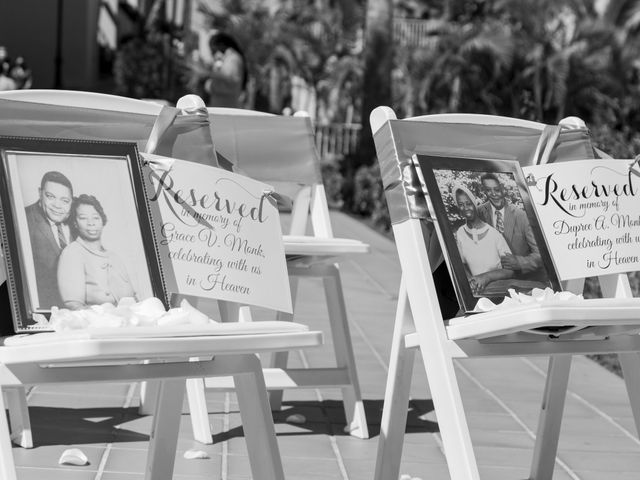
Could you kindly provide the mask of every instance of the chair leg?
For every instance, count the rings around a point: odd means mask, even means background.
[[[149,380],[147,381],[140,382],[140,404],[138,410],[139,415],[152,415],[156,408],[155,404],[160,386],[160,381],[156,380]]]
[[[354,351],[352,345],[341,281],[338,267],[334,265],[328,272],[328,276],[323,278],[325,292],[337,364],[338,367],[346,367],[349,375],[350,385],[342,388],[343,400],[347,424],[346,429],[350,435],[365,439],[369,437],[367,422],[356,368]]]
[[[194,439],[199,442],[205,444],[213,444],[212,434],[208,416],[208,411],[206,401],[205,388],[204,379],[200,378],[186,379],[186,389],[190,415]]]
[[[283,351],[281,352],[274,352],[271,356],[269,364],[269,367],[285,369],[287,367],[289,352],[287,351]],[[280,411],[282,404],[283,390],[269,390],[269,401],[272,411]],[[293,307],[295,312],[296,299],[298,286],[298,279],[292,276],[289,280]],[[282,321],[294,321],[294,315],[282,312],[278,312],[277,316],[277,320]]]
[[[623,376],[626,386],[637,431],[640,435],[640,354],[636,352],[632,352],[628,353],[619,353],[618,356],[621,364]]]
[[[159,387],[154,415],[145,475],[145,480],[166,479],[172,478],[175,460],[176,451],[185,387],[185,381],[182,379],[162,380]]]
[[[402,280],[398,301],[387,379],[375,470],[374,480],[398,479],[399,475],[407,417],[408,406],[415,353],[414,349],[408,350],[404,348],[404,337],[410,331],[413,324],[407,302],[407,296],[404,282]]]
[[[431,395],[437,415],[438,423],[451,480],[480,480],[476,459],[473,451],[470,434],[462,402],[461,395],[455,372],[453,359],[448,356],[433,355],[427,348],[421,346],[423,365],[427,373]]]
[[[288,351],[273,352],[270,357],[269,366],[271,368],[276,368],[285,369],[287,366],[289,355]],[[271,410],[275,412],[281,410],[282,406],[283,390],[270,390],[268,393],[269,401]],[[282,321],[293,321],[293,316],[278,311],[277,320]]]
[[[9,425],[6,415],[0,415],[0,477],[4,480],[17,480],[14,460],[13,459],[12,446],[10,438]],[[5,410],[4,394],[0,393],[0,412],[4,412]]]
[[[11,430],[11,440],[16,444],[24,448],[33,448],[33,443],[31,426],[26,397],[26,389],[22,386],[4,389],[6,403],[9,413],[9,418]]]
[[[530,480],[552,480],[563,413],[572,359],[571,355],[554,355],[549,358],[549,365],[536,438],[531,470]]]
[[[260,362],[256,356],[247,355],[240,358],[247,366],[244,370],[253,372],[234,375],[234,379],[243,428],[246,441],[253,478],[268,480],[284,480],[284,475],[270,407],[268,401],[265,383]]]

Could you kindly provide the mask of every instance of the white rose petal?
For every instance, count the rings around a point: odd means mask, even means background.
[[[287,423],[298,424],[303,424],[306,422],[306,418],[304,415],[300,414],[292,414],[286,417],[286,421]]]
[[[201,450],[200,450],[193,449],[185,451],[183,457],[188,460],[197,459],[208,459],[211,457],[206,452]]]
[[[58,462],[61,465],[73,465],[80,466],[87,465],[89,462],[87,457],[80,449],[76,448],[66,449],[62,454]]]

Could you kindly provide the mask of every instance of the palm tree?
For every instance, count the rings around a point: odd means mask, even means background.
[[[183,31],[174,24],[172,19],[165,16],[165,0],[147,0],[137,9],[124,2],[120,7],[123,15],[128,16],[133,27],[129,35],[121,40],[121,44],[116,54],[113,69],[115,84],[115,93],[126,96],[156,98],[174,101],[186,93],[184,86],[186,79],[183,73],[185,69],[181,49],[176,46],[185,40]]]
[[[251,81],[251,88],[255,101],[248,106],[281,114],[286,101],[290,78],[295,75],[314,87],[327,77],[326,66],[334,56],[342,57],[347,53],[345,35],[341,27],[343,20],[340,10],[316,4],[308,5],[301,2],[284,3],[275,9],[265,3],[245,0],[225,0],[214,10],[205,8],[204,12],[212,28],[223,30],[238,40],[246,55]],[[350,8],[348,14],[353,15],[354,9]]]
[[[621,104],[621,123],[635,129],[640,123],[640,94],[640,0],[606,0],[600,3],[599,15],[603,24],[613,32],[616,46],[616,54],[613,58],[613,66],[617,78],[623,82],[624,100]],[[623,72],[622,79],[619,73]]]
[[[363,92],[361,117],[363,122],[368,122],[369,116],[372,110],[379,105],[390,105],[392,100],[391,83],[391,75],[393,64],[393,38],[392,34],[393,0],[367,0],[366,9],[364,44],[364,74],[362,88]],[[370,130],[366,127],[362,132],[359,147],[359,155],[353,168],[363,164],[371,164],[375,159],[375,150]]]
[[[409,48],[398,56],[398,66],[405,71],[409,79],[410,87],[407,92],[414,97],[413,102],[419,113],[446,111],[452,112],[459,111],[463,105],[466,109],[496,113],[497,107],[491,93],[492,88],[501,74],[510,66],[513,53],[513,46],[508,29],[498,22],[489,20],[482,22],[466,23],[450,22],[442,19],[426,21],[427,38],[423,38],[420,47]]]
[[[316,84],[318,101],[318,123],[361,123],[360,113],[361,91],[363,72],[362,62],[356,57],[352,55],[344,55],[340,58],[336,55],[327,61],[321,80]]]

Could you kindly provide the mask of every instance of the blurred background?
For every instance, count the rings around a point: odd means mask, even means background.
[[[110,0],[6,0],[0,3],[0,89],[45,88],[94,91],[173,103],[185,93],[199,93],[210,105],[235,106],[285,115],[305,109],[316,123],[316,142],[323,160],[325,181],[332,205],[364,218],[382,231],[390,227],[368,125],[368,113],[377,105],[390,105],[400,117],[429,113],[460,112],[498,114],[556,124],[564,116],[577,115],[589,125],[596,145],[615,157],[628,158],[640,153],[640,73],[640,1],[606,0]]]

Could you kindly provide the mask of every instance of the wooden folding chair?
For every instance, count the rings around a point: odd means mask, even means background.
[[[339,269],[336,260],[343,256],[368,252],[369,246],[357,240],[334,238],[310,119],[304,115],[285,117],[244,110],[225,108],[210,108],[210,123],[219,163],[275,187],[277,192],[293,198],[289,234],[283,237],[295,311],[297,285],[300,278],[322,278],[337,367],[300,369],[287,369],[288,352],[281,352],[272,356],[269,368],[265,368],[265,378],[270,394],[270,403],[273,410],[280,409],[283,388],[341,387],[347,423],[345,431],[358,438],[368,438],[368,430],[358,378]],[[214,379],[206,381],[208,388],[228,388],[228,385]],[[211,436],[208,431],[202,431],[196,438],[205,443]],[[278,313],[278,319],[292,321],[296,315]],[[204,422],[195,420],[201,427],[205,426]],[[193,395],[203,397],[203,393]]]
[[[423,198],[418,192],[420,183],[411,159],[413,154],[437,150],[440,144],[427,141],[456,123],[481,125],[487,137],[472,147],[476,149],[491,149],[497,138],[507,143],[505,153],[520,148],[520,159],[531,157],[544,125],[507,118],[473,115],[436,115],[397,120],[393,111],[387,107],[379,107],[371,113],[371,123],[387,198],[392,216],[393,229],[403,275],[396,315],[375,474],[375,480],[398,479],[407,415],[407,408],[415,352],[419,350],[426,371],[451,478],[455,480],[478,480],[479,474],[454,367],[454,359],[476,357],[549,356],[549,365],[535,445],[530,480],[552,479],[572,355],[601,352],[618,352],[636,424],[640,431],[640,336],[636,334],[640,327],[640,302],[632,297],[626,274],[600,277],[603,294],[611,298],[588,300],[553,306],[537,304],[449,319],[443,319],[434,281],[431,273],[442,259],[440,247]],[[573,325],[585,327],[575,332],[555,337],[531,333],[533,328]],[[497,134],[500,124],[521,128],[522,138],[510,141]],[[567,282],[566,289],[581,293],[584,280]],[[469,157],[470,149],[459,143],[456,152]]]

